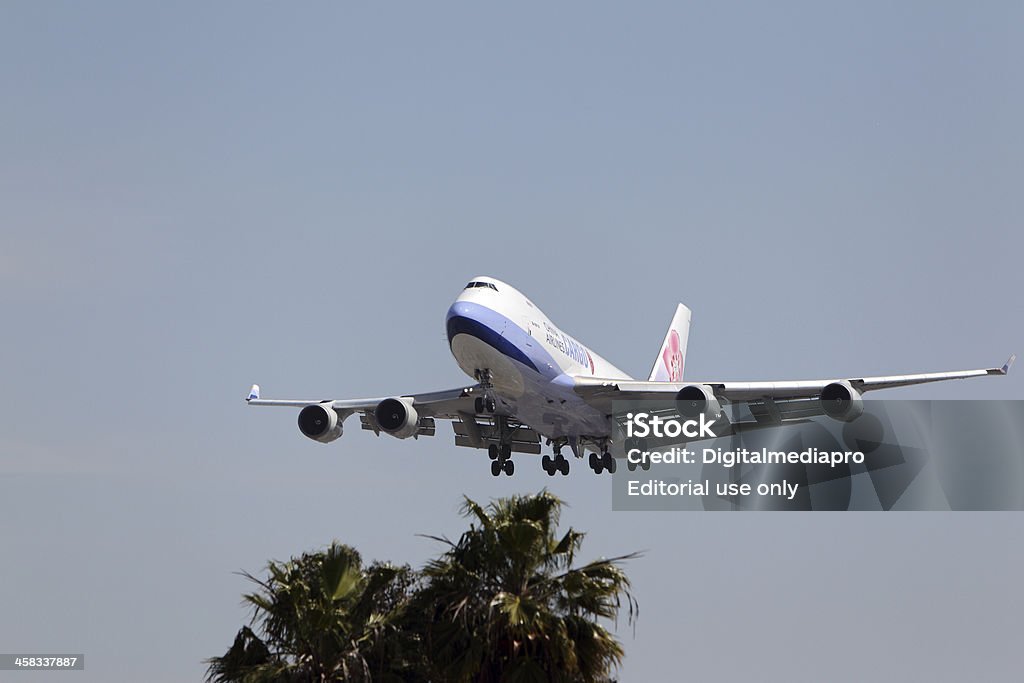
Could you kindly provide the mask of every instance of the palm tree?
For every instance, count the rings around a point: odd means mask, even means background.
[[[563,501],[545,490],[538,494],[495,500],[485,508],[467,497],[461,512],[475,521],[457,541],[433,537],[448,546],[440,557],[426,564],[423,587],[413,599],[405,627],[421,634],[425,655],[421,663],[430,680],[458,682],[540,681],[605,682],[622,661],[623,647],[600,622],[616,618],[623,601],[627,604],[631,624],[638,607],[620,563],[634,554],[573,566],[585,534],[570,529],[560,537],[557,532]]]
[[[286,562],[270,562],[266,580],[243,573],[258,588],[243,598],[253,609],[251,622],[240,630],[225,655],[208,660],[207,679],[214,683],[294,683],[337,681],[391,681],[447,683],[537,681],[604,683],[621,663],[624,649],[601,622],[616,618],[624,601],[631,623],[638,608],[620,563],[636,554],[575,565],[584,534],[573,530],[557,534],[563,501],[543,490],[540,494],[495,500],[485,508],[466,497],[462,513],[474,521],[456,543],[436,536],[447,548],[422,571],[376,563],[364,568],[358,551],[336,542],[323,551],[307,553]]]
[[[258,589],[243,598],[253,609],[252,622],[241,629],[226,654],[209,660],[207,679],[214,683],[240,682],[253,683],[274,682],[404,680],[402,672],[413,648],[397,627],[417,575],[408,568],[375,563],[364,570],[358,551],[336,542],[323,551],[303,554],[286,562],[270,561],[265,581],[243,573]],[[258,623],[258,633],[251,629]]]

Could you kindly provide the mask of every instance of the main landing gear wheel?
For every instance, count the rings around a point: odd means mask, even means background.
[[[513,476],[515,468],[513,460],[507,459],[498,459],[491,462],[491,474],[496,477],[503,473],[509,476]]]
[[[646,439],[630,438],[625,441],[625,449],[627,454],[634,449],[638,450],[642,453],[647,452],[647,444]],[[651,467],[651,463],[648,457],[643,457],[641,462],[633,462],[627,457],[627,466],[630,471],[634,471],[638,468],[648,471]]]
[[[633,462],[627,459],[627,466],[630,471],[635,471],[638,467],[645,471],[651,470],[651,463],[646,459],[641,463]]]
[[[488,455],[492,461],[491,466],[491,474],[496,477],[503,473],[511,477],[514,473],[514,464],[511,458],[511,445],[504,445],[490,444],[488,447]]]
[[[511,446],[507,445],[490,444],[488,447],[488,455],[491,460],[508,460],[511,456]]]
[[[564,456],[559,453],[554,457],[544,455],[542,459],[542,467],[549,476],[553,476],[557,473],[561,473],[563,476],[567,476],[569,472],[569,462]]]
[[[600,474],[604,471],[614,474],[617,468],[617,464],[615,459],[610,452],[606,451],[599,455],[595,452],[591,452],[589,458],[589,465],[595,474]]]

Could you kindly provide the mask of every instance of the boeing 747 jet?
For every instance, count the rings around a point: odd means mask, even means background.
[[[553,451],[542,458],[542,467],[549,476],[569,474],[569,463],[562,450],[567,447],[579,459],[589,450],[589,467],[598,474],[617,470],[611,447],[624,437],[613,416],[613,400],[671,401],[681,415],[716,419],[716,437],[744,429],[768,427],[820,415],[849,423],[863,414],[862,395],[868,391],[953,379],[1006,374],[1015,357],[997,368],[904,375],[773,382],[683,381],[691,311],[679,303],[647,380],[636,380],[560,329],[524,295],[510,285],[488,276],[471,280],[447,311],[446,326],[450,350],[460,368],[476,382],[468,386],[437,392],[355,399],[285,400],[261,398],[259,385],[252,386],[247,400],[250,405],[297,407],[299,429],[306,437],[325,444],[342,436],[344,420],[358,412],[362,428],[402,439],[435,435],[437,419],[452,422],[456,445],[488,450],[492,476],[514,474],[513,453],[540,454],[542,438]]]

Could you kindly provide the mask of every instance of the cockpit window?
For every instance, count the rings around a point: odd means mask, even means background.
[[[484,282],[472,281],[467,284],[466,289],[482,287],[486,287],[491,289],[495,291],[498,291],[496,286],[492,283]]]

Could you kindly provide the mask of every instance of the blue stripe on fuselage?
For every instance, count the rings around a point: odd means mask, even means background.
[[[474,303],[462,301],[452,305],[447,314],[446,326],[449,346],[457,334],[467,334],[480,340],[504,355],[549,378],[560,373],[553,369],[556,365],[539,341],[506,317],[487,307]]]

